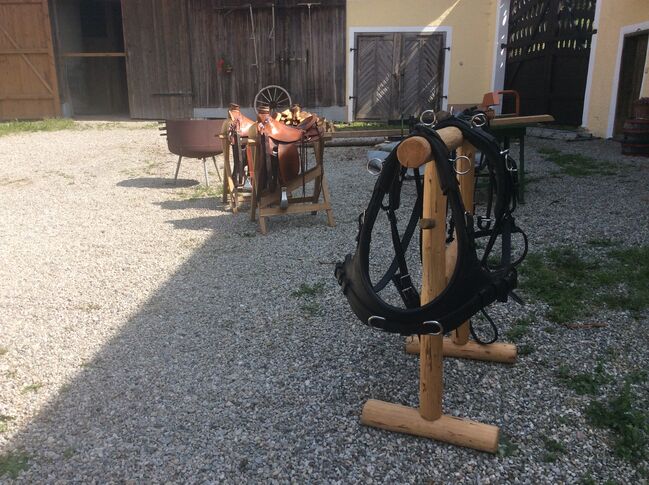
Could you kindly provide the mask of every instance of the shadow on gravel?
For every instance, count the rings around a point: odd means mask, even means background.
[[[194,186],[199,184],[199,181],[190,179],[178,179],[175,185],[172,178],[148,177],[142,177],[140,178],[128,179],[117,183],[117,186],[123,187],[136,188],[184,188]]]
[[[200,198],[194,198],[183,200],[172,200],[160,202],[155,204],[166,210],[183,210],[190,209],[225,210],[229,208],[228,204],[223,204],[220,197],[204,197]]]
[[[356,341],[359,326],[350,324],[351,315],[342,299],[330,264],[320,264],[319,259],[336,260],[340,252],[340,230],[327,227],[323,218],[306,217],[294,228],[286,221],[273,227],[272,237],[256,237],[256,226],[245,213],[236,216],[206,217],[170,222],[179,228],[216,229],[122,327],[37,416],[8,444],[8,449],[21,450],[29,459],[26,481],[93,482],[166,482],[263,482],[273,475],[305,482],[311,477],[343,479],[358,459],[336,457],[345,443],[353,443],[359,433],[358,416],[363,398],[367,397],[367,381],[355,375],[368,358],[370,368],[380,368],[393,350],[390,345],[346,347],[340,341]],[[302,284],[323,283],[323,291],[314,301],[291,296]],[[362,439],[353,452],[365,463],[377,450]],[[396,383],[411,377],[417,363],[413,361],[396,372]],[[336,448],[319,457],[323,446]],[[353,240],[354,227],[343,239]],[[400,360],[409,360],[398,350]]]

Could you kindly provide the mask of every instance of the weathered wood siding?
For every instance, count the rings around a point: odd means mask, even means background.
[[[60,114],[59,97],[47,0],[0,0],[0,119],[29,119],[56,116]]]
[[[127,73],[130,113],[133,118],[159,119],[168,118],[191,118],[193,105],[192,78],[190,58],[190,44],[187,0],[122,0],[122,10],[125,46],[127,57]]]
[[[260,88],[269,84],[278,84],[286,88],[294,101],[306,106],[345,106],[345,0],[333,0],[312,6],[310,21],[308,9],[301,0],[279,0],[273,10],[267,0],[251,0],[252,16],[249,8],[241,8],[241,3],[230,0],[189,0],[191,58],[195,107],[226,107],[231,101],[246,106],[252,106],[254,97]],[[220,58],[233,67],[231,73],[218,68]]]

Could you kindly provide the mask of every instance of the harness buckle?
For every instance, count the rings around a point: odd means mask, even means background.
[[[374,329],[380,329],[380,328],[372,322],[376,320],[385,321],[386,321],[386,318],[377,315],[373,315],[368,318],[368,319],[366,323],[367,326]]]
[[[428,320],[430,321],[426,321],[422,322],[422,326],[431,328],[431,332],[426,332],[427,335],[441,335],[443,332],[443,328],[441,324],[437,321],[433,320]]]

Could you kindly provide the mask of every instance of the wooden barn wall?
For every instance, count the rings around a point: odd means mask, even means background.
[[[244,106],[252,106],[255,95],[262,86],[276,84],[286,87],[294,101],[308,107],[345,105],[345,0],[331,0],[312,7],[310,27],[308,10],[302,0],[279,0],[275,2],[273,29],[273,11],[268,0],[252,0],[255,45],[253,38],[250,9],[244,8],[225,8],[231,6],[241,6],[240,2],[229,0],[189,0],[189,25],[193,81],[194,107],[214,108],[227,107],[231,101]],[[231,73],[219,68],[219,59],[232,66]]]

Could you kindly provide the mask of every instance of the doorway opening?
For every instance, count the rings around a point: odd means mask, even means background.
[[[649,33],[645,32],[643,33],[625,36],[623,45],[615,117],[613,133],[613,138],[621,138],[623,127],[625,119],[633,118],[633,102],[639,99],[641,91],[642,85],[649,38]]]
[[[129,117],[129,111],[121,1],[117,0],[52,0],[57,44],[58,59],[64,115],[77,117],[92,116]]]

